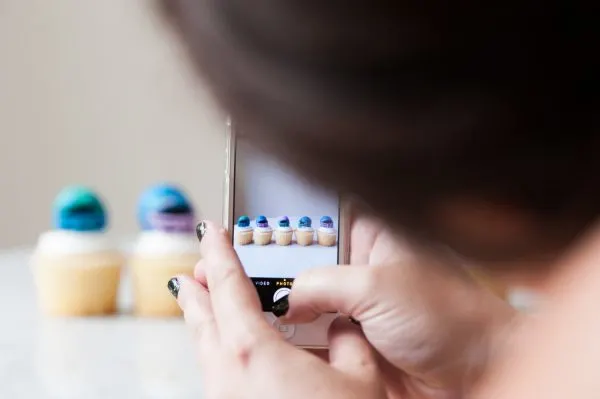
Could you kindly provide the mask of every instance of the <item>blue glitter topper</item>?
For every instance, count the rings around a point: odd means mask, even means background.
[[[194,210],[188,199],[182,191],[178,187],[168,184],[158,184],[147,189],[140,197],[138,205],[138,220],[142,230],[154,230],[184,232],[194,232]]]

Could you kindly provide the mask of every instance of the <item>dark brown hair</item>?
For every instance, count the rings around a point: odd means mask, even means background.
[[[448,2],[415,1],[241,0],[163,0],[164,9],[188,46],[195,65],[212,88],[218,100],[252,140],[305,174],[309,178],[355,196],[391,223],[427,237],[432,229],[427,216],[431,207],[450,198],[476,198],[516,208],[534,217],[553,243],[565,243],[595,218],[600,208],[599,172],[600,149],[597,132],[598,66],[595,55],[598,42],[598,25],[581,1],[546,2],[509,0]]]

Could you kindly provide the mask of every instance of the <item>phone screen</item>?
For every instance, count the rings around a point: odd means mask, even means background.
[[[233,203],[233,245],[247,274],[255,285],[265,312],[271,311],[274,302],[289,293],[295,277],[305,270],[313,267],[339,264],[340,202],[338,194],[319,189],[306,182],[281,164],[253,149],[241,136],[235,142],[235,164]]]

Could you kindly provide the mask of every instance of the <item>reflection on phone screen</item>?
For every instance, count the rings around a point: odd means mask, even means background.
[[[317,266],[326,266],[338,264],[339,214],[339,198],[336,194],[323,191],[312,186],[275,161],[265,157],[239,138],[236,143],[233,203],[233,233],[234,247],[248,275],[254,283],[259,294],[264,311],[270,311],[274,301],[287,294],[296,276],[306,269]]]

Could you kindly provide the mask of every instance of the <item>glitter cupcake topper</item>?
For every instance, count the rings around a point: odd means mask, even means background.
[[[64,189],[60,192],[55,201],[53,207],[53,216],[55,228],[64,230],[81,231],[101,231],[107,226],[107,219],[104,207],[98,196],[91,190],[85,187],[77,186],[72,186]]]
[[[288,227],[290,226],[290,222],[288,217],[287,216],[283,216],[278,219],[278,226],[283,228]]]
[[[143,230],[155,230],[169,232],[193,232],[195,227],[195,221],[193,208],[186,197],[178,188],[167,185],[157,185],[145,191],[140,198],[138,214],[139,221]]]
[[[269,227],[268,220],[265,216],[261,215],[256,218],[256,226],[260,228],[264,228]]]
[[[312,221],[309,216],[304,216],[300,218],[298,222],[298,227],[301,228],[310,228],[312,225]]]
[[[334,226],[334,224],[332,218],[328,216],[323,216],[320,220],[320,227],[327,228],[333,228]]]
[[[244,215],[239,218],[237,223],[238,227],[245,228],[250,226],[250,220],[248,216]]]

